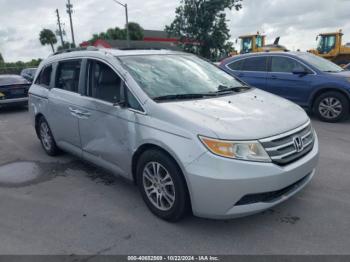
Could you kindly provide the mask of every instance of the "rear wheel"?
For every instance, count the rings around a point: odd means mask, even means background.
[[[186,183],[181,171],[173,159],[166,154],[159,150],[150,150],[143,153],[140,158],[137,165],[137,183],[142,196],[149,209],[156,215],[162,219],[174,222],[179,220],[185,216],[189,208],[189,200]]]
[[[42,117],[41,117],[39,121],[38,128],[39,139],[40,139],[42,146],[47,154],[51,156],[54,156],[58,154],[59,152],[59,150],[56,144],[53,136],[49,126],[46,120]]]
[[[320,120],[327,122],[338,122],[343,120],[348,117],[349,113],[349,102],[347,98],[342,94],[334,91],[330,91],[322,94],[316,98],[314,105],[314,111]]]

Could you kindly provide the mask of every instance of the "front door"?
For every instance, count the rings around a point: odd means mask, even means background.
[[[268,72],[267,80],[267,84],[270,92],[280,96],[288,99],[298,104],[302,105],[307,104],[308,95],[311,87],[311,82],[314,77],[314,73],[309,69],[298,61],[288,57],[284,56],[271,56],[271,61],[270,72]],[[294,74],[295,70],[302,71],[300,70],[305,70],[305,74]]]
[[[131,145],[129,128],[133,126],[135,115],[134,113],[119,105],[123,96],[123,88],[124,84],[120,76],[108,65],[102,62],[93,60],[88,60],[87,67],[87,72],[86,95],[83,106],[88,114],[85,118],[79,118],[80,133],[83,155],[87,159],[115,172],[124,175],[131,158]]]

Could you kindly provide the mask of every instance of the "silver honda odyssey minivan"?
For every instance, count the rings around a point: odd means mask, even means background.
[[[177,221],[190,211],[197,216],[218,219],[231,218],[255,213],[269,208],[287,199],[302,189],[313,178],[318,158],[318,140],[309,118],[302,108],[289,101],[249,86],[209,63],[191,54],[162,50],[158,51],[140,50],[126,51],[88,48],[87,50],[68,52],[53,55],[41,63],[29,92],[29,107],[37,135],[46,153],[54,157],[60,150],[68,152],[114,173],[135,181],[146,204],[153,213],[167,221]]]

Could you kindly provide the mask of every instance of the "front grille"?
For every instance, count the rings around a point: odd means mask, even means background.
[[[314,145],[314,132],[310,122],[309,122],[296,129],[286,133],[276,136],[260,140],[261,143],[270,157],[273,163],[280,165],[286,165],[291,163],[299,159],[311,151]],[[299,149],[296,145],[296,139],[299,139]]]
[[[237,206],[242,205],[255,204],[253,203],[265,202],[263,203],[273,202],[279,199],[281,196],[286,195],[296,190],[305,183],[305,181],[310,177],[310,173],[308,175],[299,180],[291,185],[288,186],[282,189],[275,191],[262,193],[254,194],[247,195],[243,197],[235,204]]]

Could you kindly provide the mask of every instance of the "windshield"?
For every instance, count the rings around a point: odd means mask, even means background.
[[[252,38],[250,37],[248,38],[242,38],[241,43],[241,53],[248,53],[252,51]]]
[[[225,90],[235,87],[243,87],[242,83],[236,80],[231,76],[215,66],[193,55],[142,55],[138,56],[130,56],[120,57],[120,59],[128,71],[148,95],[153,99],[168,96],[172,96],[187,95],[187,98],[198,98],[198,95],[220,93]]]
[[[344,71],[344,69],[334,63],[327,60],[318,56],[312,54],[304,53],[300,53],[299,56],[300,57],[313,66],[319,70],[325,72],[339,72]]]
[[[263,37],[259,35],[256,37],[256,44],[257,48],[261,48],[263,45]]]
[[[320,36],[320,41],[319,39],[317,50],[321,53],[329,53],[335,46],[336,41],[336,37],[333,35],[328,35],[326,36]]]

